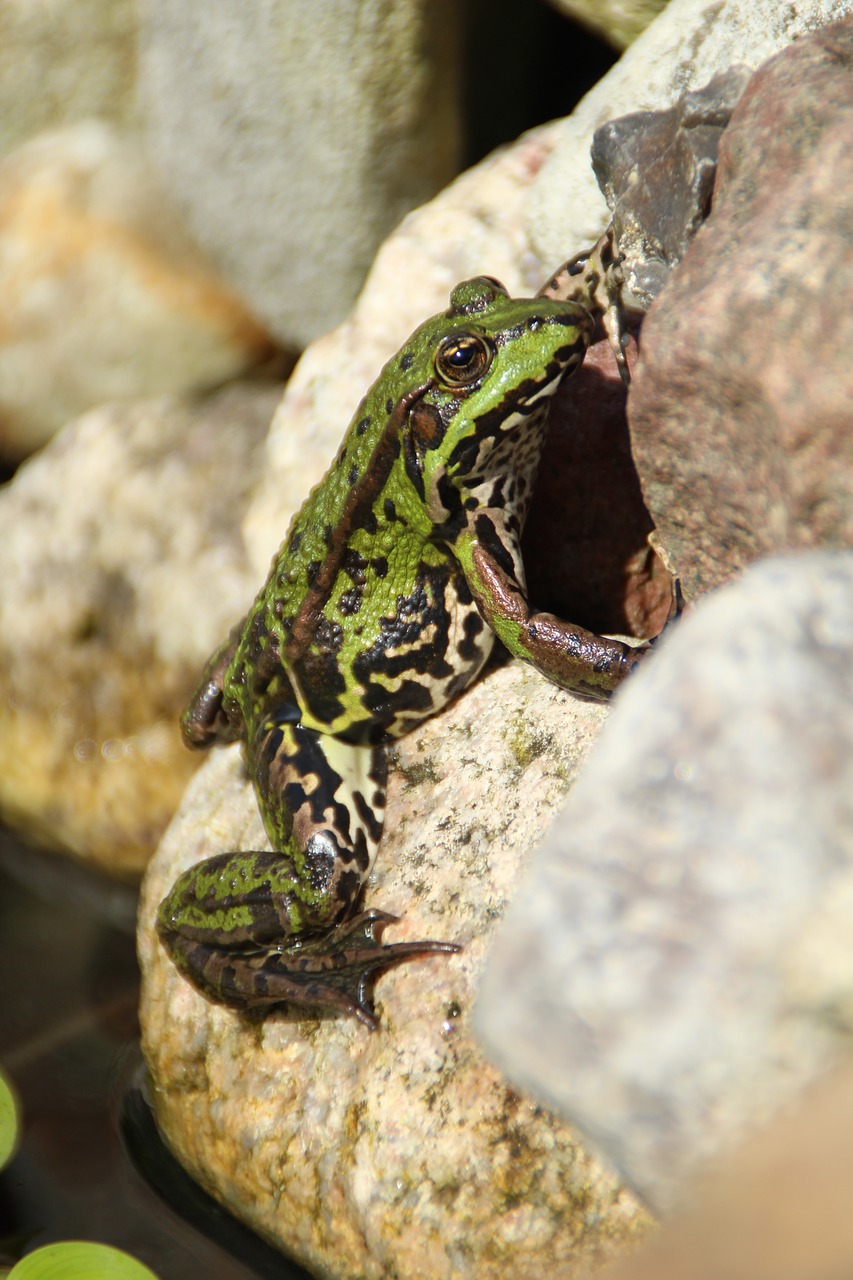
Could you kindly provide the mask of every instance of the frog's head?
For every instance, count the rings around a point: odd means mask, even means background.
[[[519,431],[542,408],[564,378],[580,364],[591,339],[595,322],[587,310],[575,302],[559,302],[549,298],[512,299],[500,283],[485,276],[460,283],[452,292],[449,309],[422,329],[421,334],[428,343],[432,385],[412,417],[414,430],[424,436],[419,452],[427,491],[443,473],[455,485],[481,470],[496,444],[511,432]]]

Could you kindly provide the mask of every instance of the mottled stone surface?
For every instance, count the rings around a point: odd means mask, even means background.
[[[853,16],[793,45],[762,69],[751,82],[723,138],[713,210],[643,327],[643,354],[630,395],[629,415],[637,467],[661,542],[681,576],[688,597],[719,584],[757,557],[788,548],[853,543],[853,434],[850,429],[853,375],[849,353],[853,347],[853,104]]]
[[[3,819],[37,839],[122,875],[138,873],[156,844],[197,761],[180,743],[177,717],[207,655],[239,615],[252,591],[238,521],[260,466],[260,448],[279,390],[245,385],[188,404],[168,398],[97,410],[70,426],[0,492],[0,541],[4,567],[0,580],[0,809]]]
[[[718,73],[740,62],[755,68],[793,40],[853,11],[851,0],[801,0],[795,5],[772,0],[671,0],[662,14],[641,34],[616,65],[585,97],[570,117],[560,123],[557,144],[541,171],[528,199],[528,216],[536,249],[542,260],[554,266],[596,239],[609,220],[606,207],[589,162],[591,140],[595,129],[609,120],[635,111],[664,109],[672,106],[685,91],[699,89]]]
[[[146,141],[171,194],[177,201],[195,235],[221,271],[282,341],[299,348],[341,320],[350,308],[378,246],[407,210],[427,199],[456,172],[459,139],[457,65],[461,30],[452,0],[362,0],[255,0],[220,0],[215,6],[175,5],[172,0],[143,0],[140,6],[140,89]]]
[[[152,934],[152,917],[158,901],[184,867],[221,849],[267,846],[238,748],[218,751],[195,779],[146,876],[141,915],[144,1047],[152,1075],[158,1120],[172,1146],[203,1185],[318,1275],[532,1277],[555,1271],[572,1278],[636,1239],[648,1222],[634,1201],[577,1145],[570,1129],[513,1091],[484,1061],[470,1037],[470,1010],[483,957],[531,847],[538,841],[572,780],[606,712],[555,690],[535,673],[513,665],[494,671],[449,711],[401,741],[390,781],[386,832],[366,900],[404,917],[388,940],[428,937],[459,940],[465,951],[396,967],[375,983],[380,1029],[372,1034],[355,1020],[279,1010],[258,1021],[212,1005],[181,978]]]
[[[685,1195],[691,1175],[797,1096],[853,1044],[853,553],[815,553],[765,562],[696,607],[622,692],[564,812],[545,840],[495,942],[479,1000],[477,1025],[492,1054],[512,1079],[573,1119],[652,1203],[665,1209]]]
[[[0,330],[0,456],[16,460],[29,454],[72,418],[105,401],[200,389],[215,385],[270,358],[273,343],[240,300],[218,279],[193,245],[148,168],[131,143],[102,123],[88,121],[36,137],[0,161],[0,293],[3,309]]]

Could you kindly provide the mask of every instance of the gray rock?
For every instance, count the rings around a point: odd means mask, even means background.
[[[121,126],[131,127],[137,120],[136,69],[137,16],[135,0],[49,0],[45,3],[22,3],[18,0],[0,0],[0,157],[39,132],[98,116]]]
[[[387,934],[389,941],[429,937],[457,940],[464,951],[401,965],[377,979],[375,993],[381,1027],[372,1034],[354,1019],[280,1006],[259,1019],[209,1002],[181,976],[164,951],[153,928],[154,911],[178,874],[192,863],[223,849],[268,847],[238,747],[215,751],[195,778],[145,877],[138,940],[143,979],[141,1022],[158,1123],[179,1158],[206,1188],[249,1224],[319,1276],[359,1275],[368,1280],[456,1275],[488,1280],[533,1280],[552,1272],[577,1280],[645,1235],[651,1223],[635,1199],[575,1141],[571,1128],[515,1091],[485,1060],[471,1037],[471,1008],[489,939],[515,887],[528,850],[537,842],[574,777],[607,710],[559,691],[520,663],[497,668],[446,711],[394,745],[385,832],[365,901],[402,917]]]
[[[747,67],[735,67],[716,75],[705,87],[682,95],[673,107],[665,111],[635,113],[609,122],[595,131],[591,151],[593,167],[612,214],[616,242],[623,257],[622,268],[625,278],[622,303],[638,311],[647,311],[708,213],[714,182],[720,138],[751,73]]]
[[[148,147],[195,235],[225,276],[284,343],[300,347],[342,319],[353,301],[377,247],[407,210],[431,197],[456,171],[458,136],[456,77],[459,30],[451,0],[403,0],[391,6],[378,0],[323,0],[263,0],[247,6],[242,0],[221,0],[214,6],[175,5],[172,0],[144,0],[141,5],[140,86]]]
[[[698,1167],[734,1145],[812,1082],[851,1043],[853,1016],[853,554],[816,553],[762,564],[696,608],[623,691],[568,805],[549,834],[495,942],[475,1015],[481,1036],[510,1077],[574,1120],[652,1204],[669,1209]]]

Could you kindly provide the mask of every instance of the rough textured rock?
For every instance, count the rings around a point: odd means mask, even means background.
[[[616,65],[584,98],[570,117],[560,124],[557,144],[541,170],[529,198],[528,216],[539,258],[554,265],[595,240],[608,221],[604,198],[597,186],[589,161],[593,131],[606,121],[635,111],[663,109],[672,106],[686,90],[695,90],[732,65],[743,63],[755,68],[793,40],[853,11],[851,0],[805,0],[794,5],[772,0],[671,0],[662,14],[644,31]]]
[[[279,389],[243,385],[191,404],[165,399],[97,410],[70,426],[0,492],[0,544],[3,548],[3,572],[0,578],[0,810],[4,819],[42,840],[121,874],[138,873],[159,838],[197,761],[181,746],[176,719],[207,655],[237,617],[254,586],[248,575],[238,521],[261,463],[260,447]]]
[[[275,1011],[262,1020],[245,1018],[207,1001],[181,978],[154,937],[151,922],[158,901],[185,866],[220,849],[267,846],[238,749],[220,750],[197,776],[146,877],[141,913],[142,1017],[159,1124],[195,1177],[243,1218],[319,1275],[533,1277],[548,1272],[574,1277],[637,1237],[647,1222],[636,1203],[577,1146],[569,1129],[513,1092],[484,1062],[471,1040],[469,1013],[483,956],[524,861],[574,776],[605,711],[559,692],[535,673],[510,666],[494,671],[451,710],[400,742],[390,785],[387,830],[366,899],[403,917],[392,938],[450,937],[465,944],[463,953],[407,964],[387,973],[375,984],[381,1028],[372,1035],[355,1020]]]
[[[31,452],[74,416],[105,401],[210,387],[271,357],[272,340],[199,256],[135,148],[103,124],[91,121],[43,135],[23,145],[0,163],[0,294],[4,304],[0,335],[0,455],[17,460]]]
[[[634,113],[602,125],[592,137],[592,163],[613,218],[613,227],[624,277],[622,304],[645,314],[708,214],[715,177],[720,138],[751,74],[748,68],[739,66],[718,74],[703,88],[685,94],[667,111]]]
[[[697,607],[616,699],[612,713],[565,810],[546,838],[496,940],[478,1002],[477,1025],[495,1058],[513,1080],[572,1118],[654,1206],[668,1208],[685,1193],[691,1175],[785,1105],[853,1046],[853,654],[853,553],[816,553],[763,563]]]
[[[240,0],[221,0],[215,7],[177,6],[169,0],[145,0],[141,6],[140,85],[148,146],[195,235],[227,278],[282,340],[298,348],[342,319],[350,307],[376,249],[406,211],[431,196],[456,171],[458,132],[456,78],[459,30],[451,0],[401,0],[390,6],[380,0],[324,0],[266,0],[248,7]]]
[[[0,0],[0,156],[41,131],[95,116],[123,125],[133,125],[137,115],[135,87],[137,19],[134,0],[40,0],[39,4],[16,0]]]
[[[667,4],[667,0],[550,0],[553,7],[588,27],[617,48],[626,48]]]
[[[658,536],[690,595],[710,589],[759,556],[792,547],[850,545],[853,540],[853,434],[850,430],[850,406],[853,401],[853,314],[848,304],[853,288],[853,16],[793,45],[763,68],[751,82],[722,141],[713,210],[643,328],[642,359],[629,398],[629,412],[635,456]]]

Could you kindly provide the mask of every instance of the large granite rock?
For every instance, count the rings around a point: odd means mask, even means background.
[[[549,833],[496,941],[480,997],[477,1024],[491,1051],[513,1080],[575,1120],[651,1203],[666,1210],[688,1193],[690,1175],[768,1119],[831,1066],[853,1037],[853,711],[853,553],[814,553],[759,565],[683,619],[661,652],[623,691],[563,814]]]
[[[238,747],[218,752],[197,776],[146,877],[141,908],[142,1022],[157,1118],[167,1139],[196,1178],[239,1216],[319,1276],[418,1276],[537,1277],[553,1269],[577,1278],[636,1239],[650,1223],[635,1200],[577,1144],[570,1129],[513,1091],[484,1060],[471,1039],[470,1011],[483,959],[528,851],[544,832],[606,712],[559,692],[534,673],[507,667],[494,672],[451,710],[400,742],[389,782],[389,821],[367,900],[403,917],[389,941],[428,936],[462,942],[463,953],[404,965],[380,978],[375,989],[381,1028],[372,1035],[358,1021],[280,1009],[263,1018],[245,1017],[207,1001],[178,974],[152,932],[153,913],[175,877],[192,862],[223,848],[265,848],[263,831]]]

